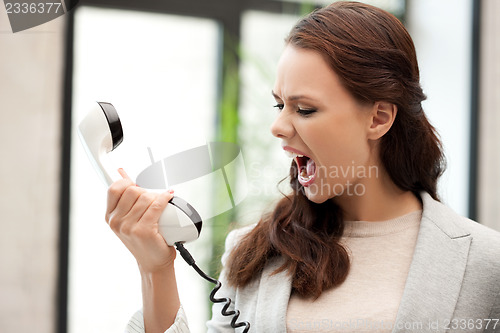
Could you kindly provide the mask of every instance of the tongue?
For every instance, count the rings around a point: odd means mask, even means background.
[[[314,174],[315,172],[316,166],[314,160],[310,159],[308,159],[306,168],[307,174],[308,177]]]

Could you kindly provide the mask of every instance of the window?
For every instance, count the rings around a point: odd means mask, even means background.
[[[157,160],[181,151],[204,144],[213,138],[217,90],[217,65],[219,25],[213,20],[189,17],[90,7],[79,7],[75,14],[73,89],[73,141],[71,167],[71,192],[68,331],[72,333],[83,332],[114,332],[125,326],[130,317],[142,303],[139,274],[133,257],[104,222],[106,190],[88,161],[76,135],[76,126],[97,100],[111,102],[119,112],[124,130],[124,142],[116,151],[110,154],[117,168],[123,166],[133,179],[150,164],[148,146]],[[193,330],[198,331],[208,317],[206,302],[207,294],[203,283],[189,283],[200,279],[184,262],[179,261],[178,275],[179,289],[185,307],[190,309],[188,315]],[[204,240],[196,241],[197,249],[203,249]],[[204,256],[193,249],[199,261]],[[202,236],[208,237],[206,229]]]

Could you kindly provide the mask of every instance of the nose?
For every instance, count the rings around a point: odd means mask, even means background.
[[[290,115],[283,109],[278,115],[272,124],[270,129],[273,136],[280,138],[285,138],[289,139],[293,136],[294,132],[294,128],[292,123],[290,119]]]

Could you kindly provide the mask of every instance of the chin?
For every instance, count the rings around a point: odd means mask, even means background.
[[[318,190],[317,186],[314,186],[314,184],[312,185],[307,187],[303,187],[303,190],[305,195],[308,199],[308,200],[313,202],[317,204],[320,204],[325,202],[329,199],[330,199],[329,193],[321,193],[321,190]]]

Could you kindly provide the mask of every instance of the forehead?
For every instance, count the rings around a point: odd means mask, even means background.
[[[337,88],[341,88],[340,83],[336,74],[330,67],[320,53],[312,50],[303,49],[288,45],[284,50],[279,61],[277,71],[277,75],[273,91],[283,98],[297,94],[308,94],[313,93],[317,94],[330,93]]]

